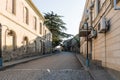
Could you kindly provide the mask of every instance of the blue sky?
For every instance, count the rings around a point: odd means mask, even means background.
[[[64,32],[75,35],[78,33],[79,27],[80,22],[82,17],[84,6],[86,0],[33,0],[34,4],[35,4],[42,14],[45,13],[52,11],[55,13],[59,14],[57,15],[65,16],[62,18],[63,20],[66,24],[65,26],[67,27],[67,31]]]

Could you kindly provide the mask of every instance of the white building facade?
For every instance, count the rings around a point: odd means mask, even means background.
[[[33,3],[32,0],[0,0],[0,22],[2,30],[1,41],[2,55],[3,61],[8,61],[16,59],[20,59],[25,57],[39,55],[45,54],[46,49],[51,48],[46,52],[50,52],[52,45],[52,35],[51,33],[45,25],[43,24],[45,19],[44,18],[40,12]],[[47,36],[45,35],[50,34]],[[49,43],[49,47],[48,45]]]

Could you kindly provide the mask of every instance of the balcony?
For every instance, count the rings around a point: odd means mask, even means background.
[[[86,30],[88,29],[80,29],[79,32],[79,36],[82,37],[86,37],[87,35],[87,30],[88,32],[88,36],[90,34],[91,30],[90,29]]]

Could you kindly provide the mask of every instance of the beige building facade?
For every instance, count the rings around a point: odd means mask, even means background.
[[[50,52],[52,47],[52,35],[51,33],[45,25],[43,24],[45,19],[44,18],[40,12],[33,3],[32,0],[0,0],[0,21],[2,32],[1,39],[2,55],[3,61],[8,61],[16,59],[19,59],[30,56],[41,55]]]
[[[120,8],[118,8],[120,5],[120,0],[90,0],[86,0],[86,4],[85,5],[83,17],[80,24],[79,34],[80,36],[80,51],[86,58],[86,54],[87,48],[86,49],[87,41],[88,40],[88,49],[89,59],[91,59],[95,61],[98,65],[101,65],[107,69],[107,71],[114,75],[112,76],[118,80],[120,80]],[[87,40],[86,38],[88,34],[88,38]],[[88,31],[87,29],[86,27],[88,27]],[[114,2],[116,1],[116,3]],[[116,7],[117,5],[117,9]]]

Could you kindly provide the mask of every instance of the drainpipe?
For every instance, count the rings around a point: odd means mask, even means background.
[[[120,7],[117,6],[117,0],[114,0],[114,10],[120,10]]]
[[[91,1],[92,6],[91,4],[90,9],[90,29],[91,27],[93,31],[94,28],[92,26],[92,8],[94,5],[92,2],[92,0]],[[92,38],[90,41],[90,58],[92,58]]]
[[[88,48],[88,25],[87,28],[87,57],[86,64],[87,62],[87,67],[89,67],[89,59]]]
[[[0,67],[2,67],[2,25],[0,23]]]

